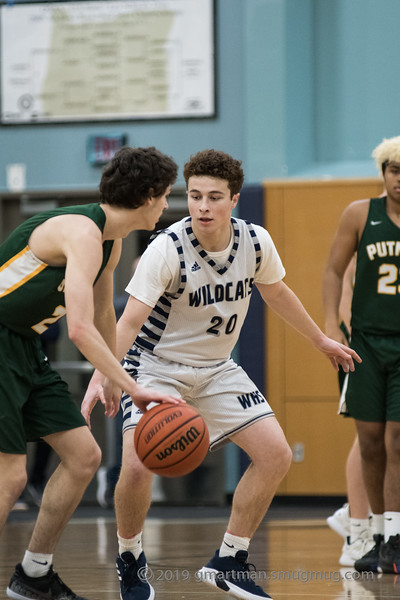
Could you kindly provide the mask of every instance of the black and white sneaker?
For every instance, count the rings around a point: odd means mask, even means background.
[[[262,588],[254,583],[255,566],[247,562],[248,552],[243,550],[239,550],[234,557],[230,556],[224,557],[219,557],[219,550],[217,550],[213,558],[203,567],[198,571],[196,576],[198,580],[211,585],[240,599],[247,600],[257,600],[265,598],[272,600],[270,596],[264,592]]]
[[[154,590],[147,579],[147,569],[146,558],[143,551],[137,560],[131,552],[123,552],[121,556],[118,554],[116,562],[118,575],[120,582],[120,596],[121,600],[154,600],[155,595]]]
[[[54,571],[52,566],[46,575],[38,577],[30,577],[26,575],[21,565],[22,564],[18,564],[7,588],[6,592],[8,597],[17,600],[86,600],[77,595],[69,588],[68,588]]]

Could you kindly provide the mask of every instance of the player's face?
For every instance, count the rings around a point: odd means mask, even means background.
[[[385,185],[388,197],[392,199],[396,204],[400,204],[400,163],[396,162],[390,162],[386,168],[384,176]]]
[[[168,209],[168,197],[171,190],[169,185],[165,192],[161,196],[155,197],[151,197],[147,206],[147,210],[146,217],[149,224],[147,229],[151,230],[155,227],[161,216],[164,210]]]
[[[238,202],[239,194],[232,196],[226,180],[211,177],[199,176],[189,178],[187,191],[189,212],[192,219],[192,224],[194,231],[206,235],[216,235],[228,227],[230,229],[230,220],[232,211]]]

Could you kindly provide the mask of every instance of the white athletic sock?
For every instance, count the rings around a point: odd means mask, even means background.
[[[53,554],[33,553],[27,550],[26,551],[24,557],[21,564],[24,571],[27,576],[32,577],[39,577],[47,574],[52,564]]]
[[[352,543],[358,539],[364,531],[369,529],[369,519],[362,519],[350,518],[350,542]]]
[[[127,552],[127,551],[132,553],[137,560],[142,552],[142,531],[136,535],[131,538],[126,539],[117,534],[118,538],[119,554],[121,556],[123,552]]]
[[[385,542],[387,542],[390,536],[394,536],[400,533],[400,512],[388,511],[384,511],[384,534]]]
[[[231,556],[235,556],[238,550],[243,550],[247,551],[250,543],[250,538],[236,536],[226,531],[219,552],[219,557]]]
[[[384,515],[382,514],[374,514],[373,512],[370,524],[371,530],[371,534],[374,535],[378,534],[383,535],[384,535]]]

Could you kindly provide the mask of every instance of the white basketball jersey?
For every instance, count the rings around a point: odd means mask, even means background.
[[[217,265],[202,247],[194,235],[190,217],[181,220],[157,235],[169,235],[175,245],[180,260],[180,288],[173,294],[165,292],[159,299],[135,341],[138,346],[165,359],[193,366],[200,366],[214,365],[229,358],[237,340],[247,313],[256,275],[261,261],[261,247],[253,226],[244,220],[232,218],[234,238],[229,258],[223,266]]]

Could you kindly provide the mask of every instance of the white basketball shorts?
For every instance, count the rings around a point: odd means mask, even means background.
[[[210,367],[194,367],[167,360],[134,346],[125,357],[123,366],[140,385],[182,398],[202,415],[207,425],[210,436],[210,450],[214,450],[228,442],[232,436],[260,419],[275,415],[263,395],[241,367],[231,359]],[[124,421],[123,430],[134,429],[142,414],[127,394],[123,393],[121,400]]]

